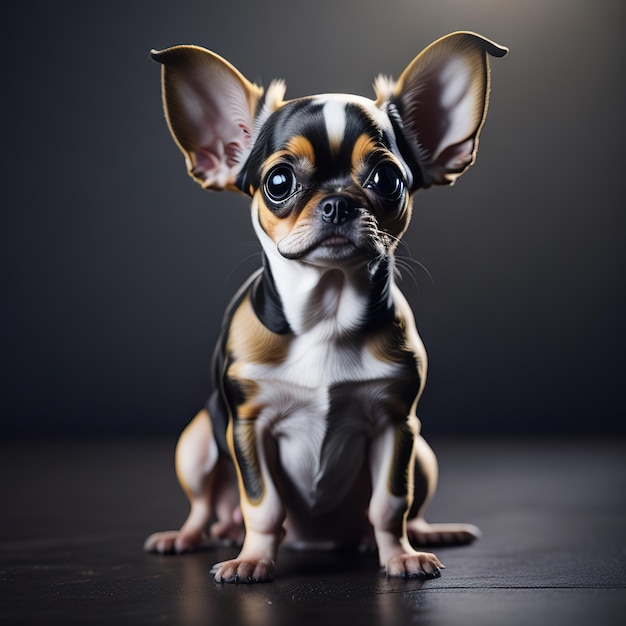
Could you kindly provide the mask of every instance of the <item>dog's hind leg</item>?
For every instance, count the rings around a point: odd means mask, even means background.
[[[437,546],[469,544],[481,536],[480,530],[475,525],[459,523],[427,523],[424,517],[424,513],[436,489],[438,478],[438,466],[436,456],[423,437],[417,436],[414,445],[415,462],[414,479],[414,499],[407,523],[407,532],[409,539],[414,546]]]
[[[176,471],[178,479],[190,502],[190,511],[186,520],[180,529],[155,533],[146,540],[144,547],[145,551],[161,553],[180,553],[198,550],[208,546],[212,539],[241,540],[243,534],[236,492],[236,482],[223,474],[227,472],[234,474],[234,470],[228,467],[229,461],[221,459],[214,437],[210,418],[207,411],[203,410],[199,412],[183,432],[179,439],[176,450]],[[228,484],[233,484],[234,489],[229,489]],[[214,521],[210,529],[208,524]]]

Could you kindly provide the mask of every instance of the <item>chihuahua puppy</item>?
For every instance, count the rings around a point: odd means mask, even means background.
[[[436,487],[437,466],[434,454],[421,436],[416,406],[425,384],[427,359],[411,310],[395,283],[394,252],[409,223],[415,191],[435,185],[451,185],[475,160],[479,134],[485,119],[490,81],[488,55],[502,57],[508,50],[474,33],[456,32],[434,42],[411,62],[397,81],[382,77],[375,79],[376,100],[353,95],[330,94],[284,100],[285,83],[274,80],[265,93],[222,58],[203,48],[182,45],[151,53],[162,66],[164,108],[171,133],[185,157],[188,173],[206,189],[239,191],[251,197],[252,222],[263,251],[263,267],[241,288],[228,309],[214,358],[212,395],[180,437],[176,452],[177,475],[192,507],[180,530],[156,533],[147,539],[144,549],[159,553],[196,551],[215,539],[244,543],[237,558],[213,566],[217,582],[259,582],[271,580],[279,544],[324,548],[367,543],[376,548],[388,577],[438,577],[442,564],[434,554],[414,550],[413,545],[468,543],[480,534],[476,527],[466,524],[427,524],[423,512]]]

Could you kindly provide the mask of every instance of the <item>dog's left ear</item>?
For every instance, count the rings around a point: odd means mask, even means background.
[[[457,31],[436,41],[419,54],[405,70],[395,84],[381,77],[375,83],[378,106],[387,107],[393,117],[395,108],[401,120],[402,132],[411,152],[412,160],[416,160],[421,171],[421,180],[416,180],[415,187],[428,187],[434,184],[452,184],[475,160],[479,134],[487,112],[489,85],[489,71],[488,54],[499,58],[507,53],[508,49],[473,33]]]
[[[234,183],[248,155],[254,127],[254,119],[259,101],[263,94],[262,88],[250,82],[232,65],[214,53],[196,46],[177,46],[161,51],[151,51],[152,58],[163,64],[162,83],[164,106],[169,127],[185,158],[189,174],[205,188],[218,190],[227,189],[236,189]]]

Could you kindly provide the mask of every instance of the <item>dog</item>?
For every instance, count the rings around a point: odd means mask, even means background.
[[[413,59],[397,81],[380,76],[374,81],[375,100],[354,95],[328,94],[285,100],[285,82],[275,79],[265,92],[217,54],[197,46],[177,46],[150,53],[161,64],[164,108],[169,128],[186,161],[188,173],[206,189],[239,191],[251,197],[252,222],[263,251],[263,266],[248,279],[228,308],[212,364],[213,391],[207,404],[183,431],[176,448],[176,474],[190,502],[190,512],[180,530],[155,533],[144,542],[147,552],[176,553],[198,550],[217,540],[242,544],[237,558],[216,564],[212,570],[218,583],[252,583],[272,580],[279,545],[325,549],[367,543],[378,552],[381,566],[389,577],[438,577],[443,565],[433,553],[418,551],[412,547],[470,543],[481,533],[471,524],[428,524],[423,512],[434,492],[438,473],[435,455],[422,437],[415,409],[425,384],[427,360],[410,307],[396,285],[394,252],[409,224],[414,193],[434,185],[450,185],[474,163],[480,131],[486,115],[490,82],[489,56],[503,57],[508,49],[471,32],[455,32],[434,42]]]

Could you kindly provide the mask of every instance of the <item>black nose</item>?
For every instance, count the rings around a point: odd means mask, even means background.
[[[356,206],[353,200],[349,197],[341,195],[336,195],[325,198],[321,204],[321,215],[324,222],[338,225],[343,224],[354,217],[356,213]]]

